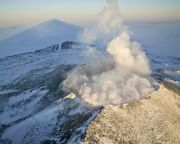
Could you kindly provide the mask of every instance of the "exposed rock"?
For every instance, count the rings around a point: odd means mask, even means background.
[[[70,49],[74,46],[76,46],[80,45],[80,43],[71,41],[66,41],[61,44],[61,49]]]
[[[78,47],[86,46],[95,47],[95,45],[90,44],[86,44],[78,42],[72,41],[66,41],[61,44],[61,49],[70,49]]]
[[[173,143],[178,144],[180,143],[180,95],[177,94],[161,85],[159,90],[152,93],[149,97],[142,100],[124,105],[118,106],[105,106],[103,110],[89,126],[87,132],[84,143],[87,144],[95,143],[108,144],[112,143],[114,144],[118,143],[123,144],[156,144],[158,143],[169,144]]]
[[[53,45],[39,50],[34,51],[37,52],[43,52],[54,51],[59,49],[59,44],[55,44]]]

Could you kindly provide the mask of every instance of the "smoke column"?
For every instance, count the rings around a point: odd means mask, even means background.
[[[85,29],[84,32],[79,35],[80,40],[85,43],[97,43],[102,41],[103,45],[106,44],[106,57],[99,58],[97,61],[78,67],[72,71],[64,82],[64,86],[63,87],[65,91],[72,92],[84,99],[87,102],[93,105],[121,104],[142,98],[154,90],[154,82],[150,76],[151,72],[148,61],[145,54],[141,49],[140,44],[131,40],[129,35],[122,23],[118,6],[117,0],[106,0],[107,4],[99,14],[97,19],[97,25],[93,27]]]

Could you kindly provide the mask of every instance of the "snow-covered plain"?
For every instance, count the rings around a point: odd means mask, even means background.
[[[7,143],[10,142],[17,144],[32,143],[52,142],[63,143],[80,143],[84,137],[87,127],[93,118],[100,112],[101,108],[99,107],[93,107],[84,102],[82,99],[77,97],[73,99],[64,99],[64,97],[69,94],[63,91],[61,86],[66,76],[72,69],[78,65],[86,64],[97,59],[99,57],[90,57],[84,54],[84,47],[77,47],[70,49],[61,49],[53,51],[43,52],[32,52],[24,53],[32,45],[32,49],[29,49],[33,51],[36,49],[32,43],[34,39],[33,34],[28,35],[31,43],[28,42],[23,44],[28,46],[26,50],[20,51],[18,49],[18,55],[11,56],[0,59],[0,141]],[[158,80],[165,82],[177,88],[180,88],[180,59],[177,51],[176,55],[172,56],[162,56],[156,55],[148,49],[146,53],[149,59],[152,71],[152,76]],[[148,40],[147,31],[144,30],[149,28],[144,26],[143,27],[139,26],[133,27],[139,32],[134,32],[133,38],[140,41],[145,48],[150,46],[151,42],[156,41],[156,37],[151,36],[150,43]],[[168,29],[165,37],[162,33],[161,43],[157,43],[157,47],[167,44]],[[57,43],[57,39],[54,41],[49,41],[42,47],[35,47],[40,49]],[[13,38],[17,40],[11,45],[18,46],[17,39]],[[176,36],[172,37],[173,40],[177,40],[178,30]],[[57,32],[56,27],[54,27],[52,33]],[[178,46],[179,41],[174,41]],[[74,37],[70,37],[71,40]],[[70,40],[65,38],[64,40]],[[136,37],[136,35],[141,34]],[[58,43],[60,42],[58,38]]]
[[[128,25],[132,34],[132,38],[138,41],[143,47],[145,49],[159,56],[169,56],[180,57],[180,22],[170,22],[168,23],[151,23],[153,24],[146,23],[132,24],[134,23],[128,24]]]
[[[7,56],[28,52],[32,52],[36,50],[41,49],[54,44],[60,44],[65,41],[69,40],[74,40],[76,37],[77,33],[81,31],[81,28],[77,26],[66,23],[63,22],[55,19],[53,19],[45,22],[33,27],[28,29],[5,40],[1,42],[0,43],[0,50],[1,50],[0,54],[0,58]]]

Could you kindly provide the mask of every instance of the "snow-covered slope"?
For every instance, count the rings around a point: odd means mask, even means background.
[[[0,142],[17,144],[21,143],[23,144],[27,143],[31,144],[46,143],[68,143],[80,143],[83,136],[85,134],[86,128],[94,117],[96,116],[100,109],[86,104],[78,98],[70,99],[63,99],[66,94],[59,85],[63,82],[68,72],[73,69],[76,65],[88,63],[92,59],[80,54],[85,50],[81,48],[73,49],[63,49],[52,51],[45,51],[26,53],[7,57],[0,59],[0,135]]]
[[[18,26],[4,27],[0,27],[0,42],[5,40],[19,33],[24,31],[29,28],[28,24],[27,26],[21,25],[22,26]]]
[[[0,43],[0,58],[3,57],[26,52],[31,52],[51,45],[57,43],[61,44],[63,42],[69,40],[73,40],[75,39],[77,34],[81,29],[82,28],[69,24],[65,23],[61,21],[53,19],[43,23],[31,28],[12,37]]]
[[[45,52],[44,51],[21,54],[0,59],[0,136],[0,141],[7,143],[19,144],[20,143],[24,144],[27,143],[31,144],[38,143],[80,143],[85,135],[87,127],[91,121],[100,112],[101,108],[97,107],[93,107],[84,102],[83,100],[77,97],[73,99],[63,99],[67,94],[62,89],[61,85],[69,72],[77,65],[87,64],[91,61],[95,60],[95,58],[82,55],[84,48],[71,48],[67,49],[63,49]],[[179,75],[180,67],[180,59],[173,57],[157,57],[148,53],[154,76],[162,80],[167,79],[179,82],[180,74]]]
[[[91,121],[100,112],[101,108],[97,107],[93,107],[84,102],[81,98],[76,97],[73,99],[63,99],[67,94],[62,89],[63,80],[64,80],[69,72],[76,66],[86,64],[100,57],[87,56],[85,48],[87,47],[82,45],[79,47],[70,47],[63,49],[25,53],[7,57],[0,59],[0,142],[17,144],[55,143],[80,143],[84,137],[87,127]],[[156,56],[147,51],[147,53],[152,69],[152,76],[161,81],[174,86],[180,89],[180,58],[176,57]],[[52,45],[57,44],[57,42],[50,44]],[[41,49],[41,46],[36,48]],[[32,35],[31,40],[34,39]],[[32,47],[34,44],[32,41]]]

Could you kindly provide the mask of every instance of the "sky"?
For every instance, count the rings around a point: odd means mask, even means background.
[[[96,15],[105,4],[105,0],[0,0],[0,26],[10,26],[19,25],[34,24],[55,18],[68,22],[82,26],[91,23],[95,19]],[[180,0],[118,0],[119,4],[120,10],[124,19],[128,21],[180,21]]]

